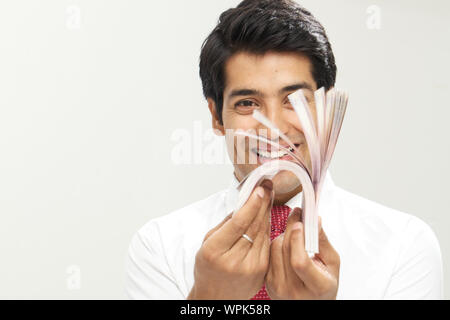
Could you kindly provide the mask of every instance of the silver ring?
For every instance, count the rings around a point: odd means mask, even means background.
[[[242,237],[247,240],[251,243],[253,244],[253,240],[246,234],[243,234]]]

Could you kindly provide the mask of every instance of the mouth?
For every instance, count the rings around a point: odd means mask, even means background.
[[[283,149],[272,150],[271,148],[265,149],[261,149],[253,148],[252,151],[257,157],[258,163],[261,164],[269,161],[276,160],[283,160],[292,161],[295,159],[291,156]],[[294,149],[288,146],[285,147],[291,152],[294,153]],[[294,144],[297,149],[300,145],[298,144]]]

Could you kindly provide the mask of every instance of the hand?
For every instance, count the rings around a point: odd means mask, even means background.
[[[272,181],[266,180],[254,190],[245,205],[233,215],[229,215],[218,225],[207,233],[201,247],[197,253],[194,268],[194,285],[187,299],[249,299],[255,295],[263,285],[265,276],[268,269],[270,250],[270,217],[273,198]],[[253,239],[253,244],[241,236],[246,234]]]
[[[320,299],[336,299],[338,287],[339,277],[340,259],[338,254],[329,242],[322,227],[321,218],[319,216],[319,254],[317,254],[311,259],[305,250],[304,237],[304,226],[300,221],[301,209],[296,207],[288,219],[285,233],[281,235],[272,241],[269,270],[266,277],[266,289],[271,299],[281,299],[286,300],[290,299],[301,300],[309,299],[313,300]]]

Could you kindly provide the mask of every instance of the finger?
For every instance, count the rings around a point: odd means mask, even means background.
[[[228,251],[242,236],[246,232],[258,213],[266,193],[264,187],[258,186],[253,191],[249,198],[242,208],[233,214],[229,220],[208,239],[208,245],[212,247],[211,250],[217,250],[222,253]],[[246,241],[248,240],[242,239]]]
[[[231,212],[230,214],[225,217],[219,224],[210,230],[208,232],[205,236],[203,242],[204,242],[215,232],[219,229],[231,218],[232,214]]]
[[[283,283],[286,278],[286,273],[284,259],[283,254],[283,250],[284,234],[281,235],[274,239],[271,244],[270,249],[270,256],[269,271],[271,274],[271,279],[276,282]]]
[[[248,236],[253,240],[253,243],[249,242],[248,240],[243,237],[236,242],[232,249],[245,252],[247,256],[251,249],[252,253],[252,258],[256,258],[259,254],[263,243],[262,238],[260,235],[266,228],[266,224],[267,212],[271,203],[272,189],[273,186],[271,180],[265,180],[269,182],[262,184],[263,188],[264,186],[265,193],[261,206],[257,215],[250,225],[248,229],[245,233]]]
[[[271,215],[271,209],[273,204],[274,198],[274,192],[273,190],[269,193],[270,195],[268,206],[262,205],[260,215],[257,219],[261,218],[261,222],[257,231],[254,242],[251,248],[248,252],[247,257],[250,259],[256,259],[262,263],[267,264],[269,259],[270,253],[270,245]]]
[[[290,238],[290,234],[292,227],[296,222],[301,221],[302,209],[297,207],[295,207],[290,213],[287,220],[285,234],[286,234],[286,238]]]
[[[322,218],[319,216],[318,222],[319,232],[319,253],[318,255],[320,258],[326,265],[334,268],[340,264],[340,260],[339,255],[329,241],[327,236],[323,228],[322,222]]]
[[[287,272],[287,276],[290,277],[291,275],[295,275],[295,271],[293,269],[291,265],[291,236],[293,227],[295,223],[300,221],[301,213],[302,212],[300,208],[296,207],[291,212],[288,218],[288,219],[285,232],[285,240],[283,244],[283,254],[286,272]]]
[[[267,220],[269,217],[271,206],[273,202],[273,184],[271,180],[265,180],[261,185],[265,190],[265,196],[262,201],[262,204],[260,208],[257,216],[251,224],[248,229],[246,233],[254,239],[254,247],[260,247],[260,236],[264,234],[264,231],[267,227]]]
[[[285,237],[286,241],[285,240],[283,245],[284,251],[284,256],[285,262],[289,267],[290,263],[290,242],[292,230],[293,225],[297,222],[300,221],[301,209],[297,207],[291,211],[287,221],[285,233]]]
[[[329,283],[328,277],[324,277],[324,273],[317,267],[308,255],[305,249],[304,236],[304,225],[300,222],[296,222],[292,227],[290,242],[290,264],[297,275],[305,284],[308,288],[317,294],[319,294],[326,291],[326,287]]]
[[[272,188],[269,193],[269,202],[266,206],[262,205],[259,218],[261,218],[261,223],[259,227],[255,236],[255,244],[254,248],[259,250],[268,239],[270,246],[270,239],[271,217],[271,210],[273,205],[274,197],[274,192]]]
[[[282,250],[284,234],[281,234],[271,242],[270,249],[269,267],[265,277],[266,290],[269,296],[273,299],[278,297],[279,293],[286,289],[286,282],[285,267],[283,261],[283,255]]]
[[[271,208],[272,210],[275,195],[273,190],[272,190],[270,207],[268,207],[266,211],[266,215],[264,219],[265,227],[260,236],[262,240],[262,244],[260,252],[260,260],[267,263],[268,262],[270,258],[271,234]]]

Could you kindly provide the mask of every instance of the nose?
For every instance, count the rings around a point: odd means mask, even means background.
[[[278,132],[267,127],[261,124],[259,129],[267,130],[267,133],[261,132],[260,135],[263,136],[272,141],[279,142],[280,140],[280,133],[286,135],[289,130],[289,119],[287,119],[286,115],[283,111],[281,104],[280,106],[276,105],[271,105],[273,106],[269,106],[262,111],[263,115],[275,125],[280,131]]]

